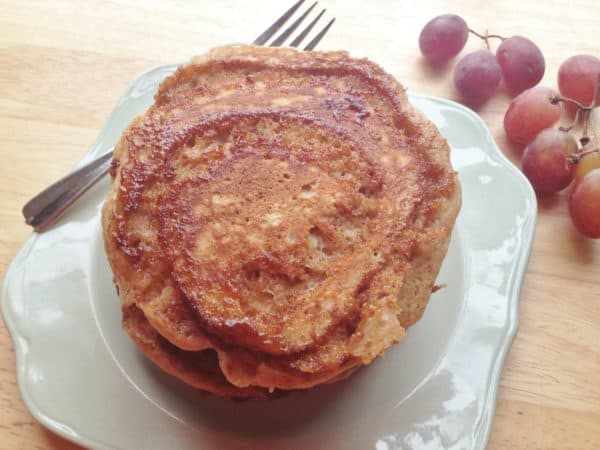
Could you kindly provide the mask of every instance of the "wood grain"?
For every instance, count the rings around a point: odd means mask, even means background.
[[[70,169],[92,143],[123,90],[141,72],[156,64],[183,60],[218,44],[249,41],[291,2],[224,0],[217,2],[101,0],[1,1],[0,6],[0,181],[0,268],[2,274],[30,230],[24,224],[19,210],[27,199]],[[505,364],[489,449],[600,449],[600,242],[584,239],[573,230],[566,211],[566,194],[560,195],[541,201],[536,237],[521,297],[519,332]],[[559,62],[576,53],[600,54],[597,35],[600,21],[600,3],[594,0],[548,1],[520,0],[456,0],[449,11],[445,1],[321,1],[338,19],[320,49],[348,49],[355,56],[367,56],[381,64],[411,90],[455,99],[451,67],[436,73],[423,64],[417,46],[418,32],[431,16],[452,11],[464,16],[471,27],[505,35],[522,34],[537,42],[546,56],[547,68],[543,83],[555,87]],[[4,326],[0,326],[0,449],[70,449],[77,448],[42,428],[25,409],[17,389],[14,354],[10,338]],[[520,149],[507,142],[502,130],[502,117],[511,98],[502,87],[496,96],[479,110],[504,153],[518,162]],[[470,38],[467,49],[482,48],[482,43]]]

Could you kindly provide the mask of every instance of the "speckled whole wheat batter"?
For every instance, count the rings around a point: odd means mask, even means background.
[[[264,396],[276,390],[302,389],[336,380],[371,361],[404,336],[405,330],[422,316],[448,245],[451,231],[460,206],[460,186],[449,161],[449,146],[436,128],[410,105],[399,82],[368,60],[350,58],[346,52],[301,52],[291,49],[243,46],[215,48],[205,56],[197,57],[163,82],[150,109],[131,123],[116,146],[112,168],[112,188],[102,211],[105,247],[122,303],[124,327],[142,351],[162,369],[198,388],[225,396],[244,397]]]

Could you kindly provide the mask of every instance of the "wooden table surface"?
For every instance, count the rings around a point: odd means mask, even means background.
[[[1,1],[0,6],[0,267],[2,273],[31,231],[24,223],[19,210],[31,196],[68,171],[90,146],[122,92],[139,73],[157,64],[180,61],[221,43],[252,41],[291,1],[242,0],[199,1],[167,0]],[[540,201],[537,232],[520,300],[520,328],[503,370],[489,449],[600,449],[600,241],[585,240],[573,230],[566,209],[566,195],[560,195]],[[445,1],[321,1],[338,19],[320,49],[347,49],[355,56],[368,56],[397,77],[408,89],[455,99],[451,68],[437,73],[424,66],[417,45],[420,28],[433,16],[451,11],[462,15],[472,28],[506,35],[525,34],[542,48],[547,66],[543,84],[556,87],[556,72],[561,61],[576,53],[599,54],[600,1],[594,0],[544,0],[455,0],[450,10]],[[78,448],[41,427],[26,410],[18,393],[13,346],[4,325],[0,321],[0,449],[65,449]],[[502,86],[497,95],[479,110],[502,150],[517,163],[520,149],[506,142],[501,123],[510,98]],[[471,38],[466,49],[482,48],[482,42]]]

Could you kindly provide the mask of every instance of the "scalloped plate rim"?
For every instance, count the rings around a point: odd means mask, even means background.
[[[524,244],[516,259],[515,278],[506,297],[509,304],[509,323],[500,346],[497,350],[498,356],[490,371],[490,384],[486,391],[485,400],[488,419],[483,430],[474,436],[473,448],[486,448],[491,431],[499,386],[499,381],[506,357],[518,331],[519,313],[519,297],[534,239],[537,210],[536,196],[526,177],[512,163],[499,148],[484,121],[474,111],[454,101],[430,95],[408,91],[409,98],[419,98],[456,109],[473,119],[482,130],[491,145],[484,147],[488,156],[502,164],[504,169],[515,174],[522,184],[521,188],[530,200],[529,218],[523,228]],[[70,441],[86,447],[101,448],[108,448],[105,443],[90,439],[49,416],[33,400],[28,390],[25,373],[27,369],[26,358],[28,351],[28,341],[23,332],[18,327],[11,308],[20,298],[14,299],[9,295],[8,288],[9,280],[18,275],[17,269],[25,263],[40,234],[33,232],[20,248],[8,266],[3,278],[0,302],[0,311],[13,342],[16,356],[17,380],[21,396],[28,410],[36,420],[48,429]],[[120,109],[122,103],[141,80],[154,72],[177,67],[181,64],[162,64],[151,68],[140,75],[131,83],[120,97],[95,141],[74,167],[80,166],[110,149],[110,147],[102,148],[102,140],[111,126],[111,120]]]

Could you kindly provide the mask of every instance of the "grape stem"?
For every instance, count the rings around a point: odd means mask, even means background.
[[[596,147],[588,150],[573,154],[569,156],[569,159],[572,164],[576,164],[585,156],[589,154],[596,153],[600,153],[600,148]]]
[[[575,105],[578,109],[578,111],[582,111],[587,112],[592,110],[593,106],[591,105],[587,107],[583,105],[577,101],[566,97],[563,97],[559,95],[555,95],[550,98],[550,102],[554,105],[560,103],[558,102],[569,103]]]
[[[575,127],[578,122],[579,118],[580,109],[577,109],[575,112],[574,118],[570,125],[565,127],[560,125],[559,129],[560,131],[569,132]],[[555,104],[557,103],[552,103]]]
[[[596,101],[597,98],[600,97],[600,75],[599,73],[596,83],[594,94],[591,102],[589,107],[589,111],[587,111],[584,121],[583,130],[582,136],[580,140],[582,145],[586,145],[589,141],[588,133],[589,127],[589,122],[592,110],[597,106]]]
[[[506,39],[505,37],[495,34],[488,34],[488,31],[486,30],[484,35],[481,34],[477,32],[470,28],[468,28],[468,31],[472,34],[478,37],[484,41],[488,50],[490,50],[489,39],[490,38],[496,38],[502,40],[502,41]]]
[[[569,103],[577,107],[573,121],[568,127],[558,127],[562,131],[571,131],[578,123],[580,111],[584,116],[584,120],[582,136],[580,139],[581,144],[585,146],[590,141],[588,134],[590,114],[592,110],[596,107],[596,98],[600,96],[600,74],[597,80],[595,93],[589,106],[585,106],[579,102],[575,100],[557,95],[550,98],[550,102],[553,104],[557,104],[560,102]]]

